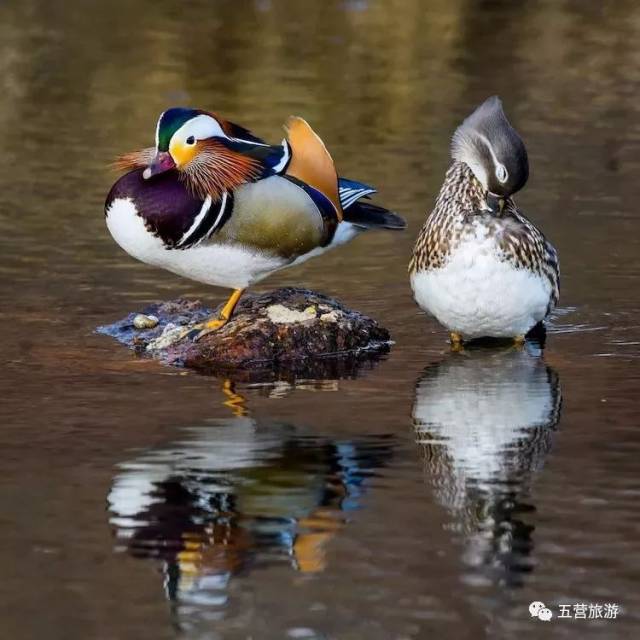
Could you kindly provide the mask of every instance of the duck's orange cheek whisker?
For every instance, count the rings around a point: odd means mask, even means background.
[[[152,161],[155,155],[155,148],[153,147],[130,152],[117,157],[113,163],[114,168],[121,171],[130,171],[136,169],[147,167]]]

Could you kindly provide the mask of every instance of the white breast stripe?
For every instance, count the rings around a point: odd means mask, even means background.
[[[283,139],[282,146],[284,151],[283,156],[279,163],[273,167],[274,173],[278,174],[283,171],[289,161],[291,156],[290,147],[286,139]]]
[[[224,213],[226,206],[228,195],[226,191],[223,194],[221,201],[218,214],[215,221],[210,230],[204,237],[208,237],[216,230],[219,223]]]
[[[204,217],[210,209],[212,202],[211,196],[207,196],[204,201],[200,211],[195,218],[192,224],[181,238],[176,247],[182,247],[194,233]],[[223,196],[221,211],[226,199],[226,192]],[[221,214],[219,214],[216,223],[219,219]]]

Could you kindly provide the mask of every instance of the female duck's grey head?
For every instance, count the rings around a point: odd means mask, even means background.
[[[488,99],[463,121],[454,134],[452,141],[452,157],[456,160],[466,163],[480,182],[489,193],[502,198],[512,195],[524,186],[528,178],[528,161],[526,149],[522,140],[516,131],[512,128],[503,111],[501,101],[496,95]]]

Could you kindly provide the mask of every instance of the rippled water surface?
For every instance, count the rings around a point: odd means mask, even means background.
[[[640,8],[633,2],[330,1],[326,2],[57,2],[28,0],[0,3],[0,345],[2,352],[0,535],[2,638],[360,639],[561,637],[632,638],[640,625],[639,484],[640,242],[637,204],[640,198]],[[225,294],[136,263],[115,246],[104,226],[102,203],[115,175],[107,166],[116,154],[151,143],[158,112],[175,103],[211,108],[275,141],[290,113],[304,115],[324,138],[343,174],[378,185],[380,201],[408,217],[406,234],[369,234],[337,252],[272,277],[257,288],[305,284],[381,320],[396,342],[386,358],[345,379],[247,386],[171,369],[137,358],[93,329],[151,301],[184,295],[217,303]],[[413,242],[447,169],[449,135],[474,105],[497,92],[528,145],[532,178],[517,200],[558,247],[563,271],[561,305],[550,323],[545,349],[478,348],[451,354],[442,329],[419,312],[411,298],[405,269]],[[618,603],[618,619],[535,621],[527,608],[536,599],[557,610],[560,603]]]

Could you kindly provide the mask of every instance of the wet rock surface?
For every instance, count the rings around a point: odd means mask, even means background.
[[[233,317],[225,326],[195,342],[183,337],[186,329],[217,314],[222,305],[217,309],[205,308],[200,302],[180,299],[152,305],[110,325],[99,327],[97,332],[113,337],[142,355],[155,358],[171,365],[191,368],[215,374],[232,374],[234,379],[255,381],[303,377],[324,378],[354,377],[359,368],[375,361],[389,349],[390,333],[374,320],[324,295],[304,289],[283,288],[263,294],[245,294],[237,306]]]

